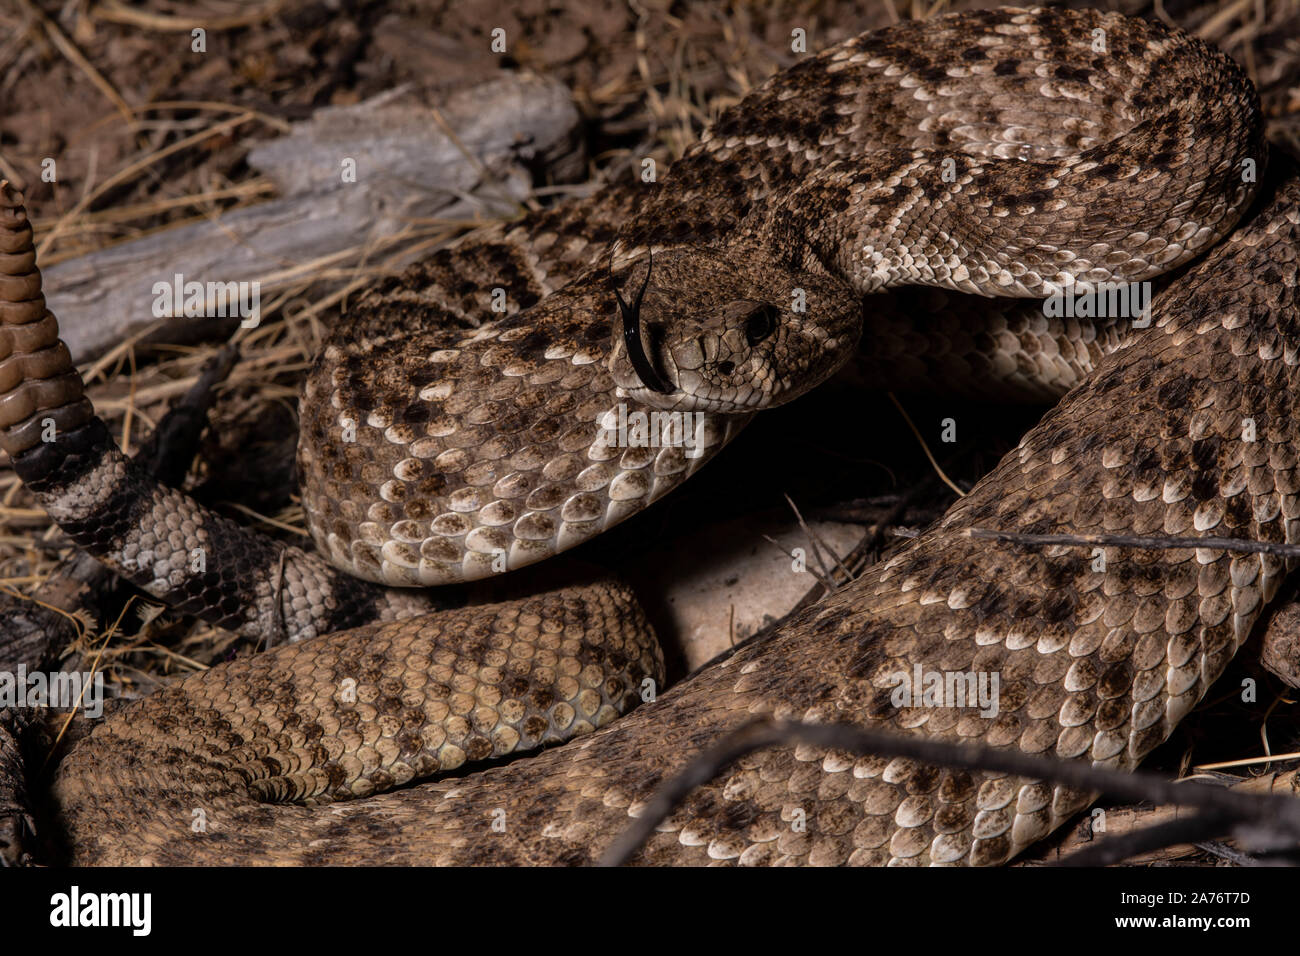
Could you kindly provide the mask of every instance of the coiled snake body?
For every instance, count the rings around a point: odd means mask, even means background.
[[[276,548],[136,473],[93,417],[40,295],[19,199],[6,191],[0,346],[0,427],[18,473],[75,540],[178,608],[256,636],[311,637],[189,678],[112,716],[63,758],[52,789],[73,859],[81,862],[576,863],[595,860],[663,780],[721,734],[757,715],[843,721],[1131,768],[1170,733],[1225,667],[1285,574],[1280,559],[1205,549],[1089,551],[972,541],[966,529],[1223,535],[1282,542],[1300,539],[1295,301],[1300,185],[1285,162],[1270,170],[1254,90],[1228,58],[1175,30],[1098,12],[997,10],[905,24],[847,42],[780,74],[728,111],[655,187],[607,190],[439,253],[364,297],[327,346],[302,400],[304,499],[320,557]],[[960,354],[939,347],[878,370],[945,381],[965,367],[972,387],[1068,394],[974,490],[908,547],[769,635],[615,720],[661,672],[657,648],[627,589],[611,582],[441,616],[418,616],[420,595],[371,585],[439,584],[517,567],[588,538],[667,492],[723,445],[753,410],[798,396],[845,362],[860,334],[878,356],[900,335],[941,337],[950,326],[923,327],[892,288],[911,283],[975,294]],[[1000,863],[1085,807],[1090,796],[1019,778],[787,746],[754,753],[690,796],[638,853],[639,863]],[[1200,257],[1157,296],[1148,328],[1045,318],[1041,299],[1081,283],[1144,281]],[[894,704],[895,674],[923,670],[998,674],[997,712]],[[619,407],[704,414],[697,458],[681,447],[620,447],[606,427]],[[459,765],[593,730],[562,746],[465,776],[390,789]],[[465,332],[492,287],[507,289],[512,313]],[[60,438],[40,443],[40,421],[53,418]]]

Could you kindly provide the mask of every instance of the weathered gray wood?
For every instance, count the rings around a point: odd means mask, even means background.
[[[549,165],[558,180],[582,174],[582,159],[576,148],[579,117],[565,86],[527,74],[506,74],[453,94],[436,113],[402,89],[353,106],[324,108],[285,136],[253,148],[248,161],[277,184],[278,198],[228,212],[215,221],[191,224],[121,244],[45,269],[45,293],[75,360],[86,361],[160,320],[155,314],[156,282],[171,283],[176,275],[201,283],[258,282],[263,306],[278,285],[268,278],[300,264],[395,233],[413,217],[466,218],[504,214],[528,194],[533,179],[528,169]],[[180,341],[219,334],[237,321],[201,316],[166,319],[152,338]],[[355,161],[355,182],[344,181],[344,160]]]

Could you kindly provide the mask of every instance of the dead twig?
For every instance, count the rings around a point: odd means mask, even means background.
[[[972,538],[1001,540],[1020,544],[1049,546],[1054,545],[1077,546],[1124,547],[1152,550],[1197,549],[1221,550],[1235,553],[1264,554],[1284,558],[1300,558],[1300,545],[1211,536],[1199,537],[1145,536],[1118,534],[1084,534],[1066,533],[1036,534],[981,528],[971,528],[965,533]]]
[[[901,403],[891,391],[888,396],[900,413],[908,427],[916,438],[933,469],[940,479],[960,497],[965,497],[968,493],[959,487],[945,472],[937,461],[924,438]]]
[[[198,27],[215,32],[238,29],[259,24],[275,16],[284,5],[284,0],[275,0],[252,9],[245,13],[227,16],[177,16],[152,12],[129,7],[118,0],[106,0],[90,9],[90,14],[93,19],[162,32],[189,32]]]
[[[710,781],[738,758],[767,747],[803,744],[856,754],[910,758],[933,765],[1006,774],[1048,781],[1086,793],[1101,793],[1128,800],[1173,804],[1199,812],[1183,825],[1159,824],[1159,833],[1142,838],[1128,834],[1127,843],[1145,850],[1158,846],[1229,835],[1256,834],[1266,825],[1272,836],[1300,845],[1300,800],[1269,794],[1245,794],[1201,783],[1171,781],[1153,774],[1120,772],[1081,761],[1056,759],[986,746],[867,729],[845,724],[816,724],[760,718],[736,729],[694,759],[658,790],[633,824],[626,829],[603,854],[598,865],[615,866],[625,864],[693,789]]]

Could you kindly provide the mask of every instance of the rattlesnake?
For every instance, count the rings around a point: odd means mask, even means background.
[[[967,529],[1231,535],[1273,541],[1300,539],[1295,311],[1300,185],[1289,162],[1268,164],[1254,89],[1228,58],[1180,32],[1107,13],[1004,9],[901,24],[810,56],[746,96],[653,186],[613,187],[466,241],[373,288],[346,316],[311,373],[301,407],[304,502],[320,557],[269,544],[134,471],[94,417],[43,302],[19,197],[5,189],[0,315],[0,427],[17,472],[72,538],[178,608],[254,636],[311,638],[201,673],[123,709],[74,746],[58,767],[50,796],[72,859],[80,862],[571,863],[594,861],[665,778],[720,735],[756,715],[853,722],[1131,768],[1170,733],[1221,672],[1284,577],[1281,559],[1208,550],[1035,549],[968,538]],[[797,397],[849,358],[865,316],[868,341],[917,321],[889,287],[911,283],[1000,298],[975,302],[962,354],[914,353],[898,370],[942,382],[964,365],[987,387],[1069,394],[964,498],[912,543],[824,601],[656,697],[643,689],[663,676],[648,629],[626,587],[610,582],[416,620],[423,597],[377,584],[438,584],[519,566],[584,540],[675,487],[726,442],[756,408]],[[638,854],[642,863],[1003,863],[1085,806],[1090,796],[1037,782],[798,746],[754,753],[693,793]],[[1042,298],[1078,282],[1139,281],[1183,267],[1158,296],[1149,327],[1044,318]],[[918,668],[999,675],[998,712],[893,704],[894,674]],[[621,402],[630,410],[704,410],[699,454],[612,443],[606,426]],[[595,732],[501,767],[379,792],[438,771],[588,729]],[[487,290],[504,288],[510,313],[483,322]]]

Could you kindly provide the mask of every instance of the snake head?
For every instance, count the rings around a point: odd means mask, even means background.
[[[742,269],[720,254],[693,248],[646,256],[614,279],[617,306],[610,371],[623,394],[658,409],[744,413],[788,402],[829,377],[851,354],[861,330],[861,300],[848,286],[827,276],[773,267]]]

